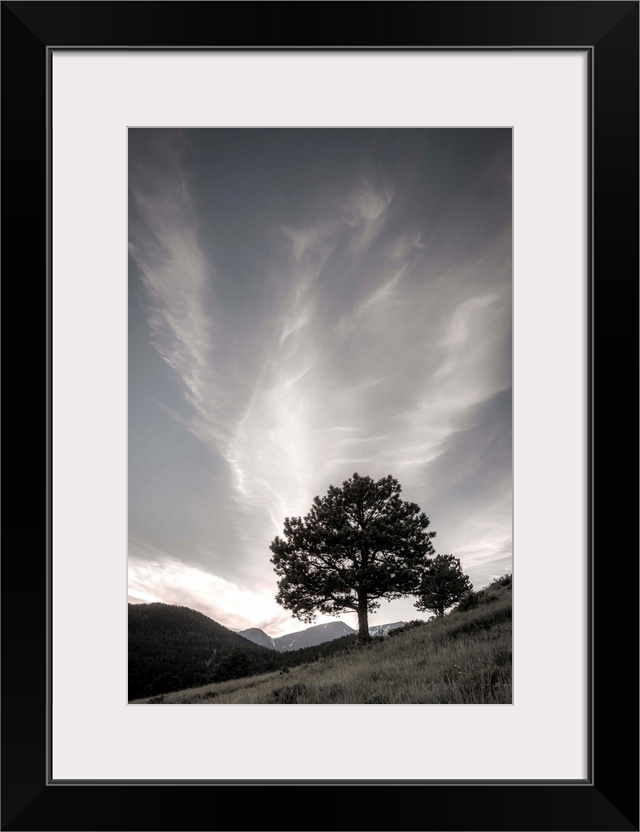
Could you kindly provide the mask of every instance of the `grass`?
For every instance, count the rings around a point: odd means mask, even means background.
[[[511,586],[496,581],[479,594],[477,605],[466,611],[455,611],[439,620],[435,619],[379,639],[362,648],[354,647],[343,653],[291,668],[288,672],[279,671],[165,694],[156,698],[136,700],[136,703],[188,704],[506,704],[512,701],[511,670]]]

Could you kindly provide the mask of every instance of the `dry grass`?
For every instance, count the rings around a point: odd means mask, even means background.
[[[453,612],[442,620],[433,620],[423,625],[374,642],[365,648],[353,648],[344,653],[292,668],[288,673],[276,672],[165,694],[154,701],[166,704],[472,704],[511,704],[511,588],[493,584],[480,604],[467,612]],[[150,703],[155,699],[143,699],[136,703]]]

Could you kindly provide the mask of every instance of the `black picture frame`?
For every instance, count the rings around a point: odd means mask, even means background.
[[[623,468],[638,459],[638,2],[173,2],[54,2],[2,2],[3,214],[4,305],[29,337],[13,341],[4,364],[9,403],[4,410],[8,466],[2,571],[2,830],[638,830],[638,587],[637,488]],[[221,784],[170,782],[57,782],[49,780],[50,638],[48,588],[51,563],[49,511],[51,497],[50,400],[51,380],[50,173],[48,159],[50,116],[49,66],[52,49],[173,48],[258,48],[587,49],[590,63],[589,209],[591,232],[589,275],[589,496],[590,692],[589,772],[586,781],[371,782],[343,781]],[[557,611],[559,636],[562,628],[562,610]]]

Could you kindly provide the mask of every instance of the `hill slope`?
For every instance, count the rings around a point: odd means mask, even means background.
[[[129,700],[152,696],[227,679],[250,676],[310,661],[345,650],[355,641],[355,635],[342,635],[339,631],[329,640],[304,647],[294,645],[285,652],[266,646],[272,640],[260,630],[250,631],[258,640],[263,634],[265,641],[262,646],[246,636],[232,631],[202,614],[189,608],[158,603],[129,605]]]
[[[271,650],[254,644],[202,614],[189,608],[158,603],[129,605],[128,620],[129,699],[154,695],[237,675],[246,675],[239,672],[244,662],[244,669],[262,672],[279,667],[277,655]]]
[[[238,679],[156,697],[152,701],[169,703],[258,704],[459,704],[483,703],[502,704],[511,702],[511,673],[512,617],[511,580],[503,582],[497,581],[475,595],[474,605],[465,610],[456,610],[441,620],[412,622],[363,648],[356,647],[351,636],[345,639],[346,649],[334,655],[327,655],[312,662],[246,679]]]

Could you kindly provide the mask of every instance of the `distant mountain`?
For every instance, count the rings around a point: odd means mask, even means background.
[[[251,628],[237,633],[253,643],[280,652],[288,652],[316,646],[341,638],[347,635],[352,635],[357,632],[348,625],[339,621],[316,625],[305,629],[273,638],[269,636],[262,630],[258,628]]]
[[[273,638],[258,628],[251,628],[237,633],[257,645],[281,652],[288,652],[312,647],[350,635],[355,635],[357,631],[343,622],[337,621],[323,624],[315,625],[305,629]],[[406,623],[401,621],[382,625],[376,625],[369,628],[370,635],[385,636],[390,630],[400,627]]]
[[[370,636],[386,636],[389,632],[391,630],[404,626],[406,622],[401,621],[380,625],[376,625],[369,627],[369,632]]]
[[[356,631],[348,625],[340,621],[326,623],[312,626],[303,630],[287,634],[274,639],[275,649],[282,652],[286,652],[314,646],[349,635],[353,635]]]
[[[342,621],[330,621],[326,624],[316,624],[303,630],[296,630],[295,632],[273,638],[257,627],[251,627],[247,630],[242,630],[237,634],[262,647],[267,647],[271,650],[275,650],[279,653],[288,653],[294,650],[303,650],[309,647],[316,647],[321,644],[346,636],[353,636],[357,631]]]
[[[273,638],[269,636],[262,630],[258,628],[250,628],[237,633],[255,644],[272,650],[276,650],[278,649]]]

